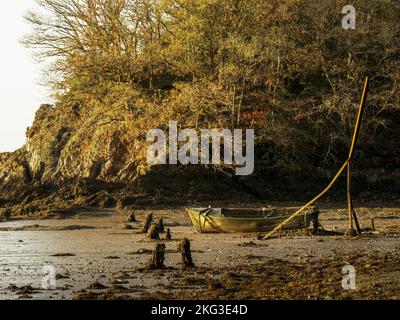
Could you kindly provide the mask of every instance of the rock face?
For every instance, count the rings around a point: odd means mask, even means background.
[[[194,198],[217,199],[223,194],[237,194],[240,198],[249,196],[231,186],[226,177],[216,178],[215,173],[199,167],[192,168],[168,167],[147,169],[142,158],[145,154],[143,129],[134,125],[131,113],[121,110],[111,113],[107,110],[81,110],[79,105],[69,104],[61,106],[42,105],[37,112],[34,123],[27,131],[27,140],[24,147],[13,153],[0,154],[0,208],[9,208],[14,215],[47,214],[61,209],[76,206],[91,206],[109,208],[129,208],[154,201],[174,204]]]
[[[128,149],[122,142],[124,138],[117,125],[114,130],[102,131],[104,127],[99,124],[102,119],[90,118],[85,115],[80,114],[79,106],[73,105],[62,108],[43,104],[37,112],[34,123],[27,131],[27,142],[23,148],[13,153],[0,154],[0,207],[11,207],[14,214],[30,214],[56,207],[64,207],[78,204],[93,204],[108,207],[115,206],[117,202],[106,194],[122,188],[117,182],[125,178],[125,184],[132,182],[137,173],[135,169],[126,174],[129,166]],[[81,120],[92,121],[91,125]]]
[[[14,185],[24,184],[32,180],[32,173],[29,164],[27,160],[27,153],[22,149],[14,153],[6,153],[0,154],[0,184],[2,188],[10,188]]]
[[[134,149],[138,147],[136,136],[125,124],[130,120],[120,112],[121,119],[110,120],[111,115],[107,116],[108,110],[93,110],[89,112],[80,110],[78,105],[67,105],[61,111],[59,107],[53,107],[49,105],[43,105],[36,114],[35,122],[27,132],[27,142],[25,146],[27,160],[34,177],[43,181],[49,181],[62,178],[81,178],[98,179],[108,182],[117,182],[123,180],[130,183],[137,177],[138,171]]]

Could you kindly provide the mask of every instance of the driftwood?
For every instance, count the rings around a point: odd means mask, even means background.
[[[158,243],[154,249],[152,257],[149,262],[149,268],[154,269],[161,269],[165,268],[164,261],[165,263],[165,254],[166,248],[165,244],[161,243]]]
[[[145,221],[143,225],[142,230],[143,233],[147,233],[149,230],[149,229],[153,222],[153,213],[150,213],[146,216]]]
[[[195,265],[192,258],[191,248],[191,244],[189,240],[190,239],[183,239],[179,245],[178,251],[180,251],[182,256],[182,267],[184,270],[188,268],[194,267]]]
[[[160,234],[159,230],[159,226],[156,224],[152,224],[148,231],[147,235],[147,239],[152,240],[160,240],[160,238],[159,234]]]

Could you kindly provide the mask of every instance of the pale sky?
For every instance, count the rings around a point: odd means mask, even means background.
[[[13,151],[21,147],[25,142],[25,134],[26,128],[32,124],[36,110],[42,103],[51,102],[48,92],[43,86],[39,85],[41,67],[34,63],[31,52],[22,45],[19,42],[25,33],[31,29],[22,18],[27,10],[35,6],[35,0],[15,0],[7,2],[0,11],[0,39],[1,43],[0,56],[0,152]]]

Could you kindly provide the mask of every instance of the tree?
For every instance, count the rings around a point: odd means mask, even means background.
[[[399,110],[400,52],[400,9],[397,2],[388,0],[376,2],[358,0],[353,3],[357,10],[357,30],[342,30],[342,4],[337,1],[297,0],[284,1],[230,0],[37,0],[39,9],[27,14],[26,19],[33,27],[32,33],[25,38],[25,45],[35,49],[40,58],[52,61],[52,68],[48,70],[57,91],[60,104],[78,102],[80,114],[91,119],[102,119],[100,123],[119,123],[127,135],[140,136],[132,127],[143,129],[165,126],[171,118],[196,128],[257,128],[257,155],[270,166],[299,170],[312,167],[333,168],[345,154],[363,79],[368,74],[373,85],[363,138],[368,138],[366,144],[371,150],[386,139],[384,129],[391,121],[387,114]],[[128,119],[136,122],[128,125]]]

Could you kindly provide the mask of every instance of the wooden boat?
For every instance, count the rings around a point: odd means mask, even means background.
[[[197,232],[202,233],[254,233],[271,231],[298,210],[298,208],[279,208],[270,207],[266,208],[245,208],[241,209],[229,208],[192,208],[186,209],[193,224]],[[283,227],[282,230],[293,230],[303,228],[309,228],[312,221],[317,221],[319,210],[315,207],[311,207]]]

